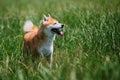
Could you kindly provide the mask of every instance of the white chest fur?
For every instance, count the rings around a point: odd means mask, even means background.
[[[53,37],[48,37],[44,43],[38,48],[38,52],[42,55],[47,56],[53,53],[53,42],[55,38],[55,34]]]

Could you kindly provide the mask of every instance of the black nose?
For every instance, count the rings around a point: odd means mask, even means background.
[[[62,24],[61,26],[63,29],[64,25],[64,24]]]

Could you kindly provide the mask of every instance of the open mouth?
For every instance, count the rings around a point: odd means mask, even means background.
[[[56,28],[54,28],[50,30],[52,30],[52,31],[59,35],[63,36],[64,34],[65,33],[61,30]]]

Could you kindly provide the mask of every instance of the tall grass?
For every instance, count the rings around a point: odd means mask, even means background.
[[[0,80],[56,80],[119,80],[120,78],[120,22],[120,1],[118,0],[82,0],[46,0],[18,0],[20,1],[12,0],[0,0]],[[52,69],[50,69],[45,65],[47,65],[45,60],[44,59],[38,64],[31,62],[31,60],[27,60],[28,64],[25,64],[25,62],[23,56],[22,48],[23,44],[23,34],[22,27],[25,21],[25,20],[29,19],[32,20],[38,27],[43,14],[47,14],[49,13],[54,17],[60,21],[60,22],[65,24],[65,28],[62,30],[66,33],[63,37],[57,36],[55,41],[54,44],[54,53],[53,57],[54,59]]]

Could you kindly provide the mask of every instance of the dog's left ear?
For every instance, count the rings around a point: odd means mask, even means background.
[[[48,17],[51,17],[50,13],[49,15],[48,13]]]
[[[46,21],[47,20],[47,16],[45,15],[43,15],[43,21]]]
[[[40,20],[40,24],[45,24],[47,20],[47,16],[45,15],[43,15],[43,17],[41,21]]]

